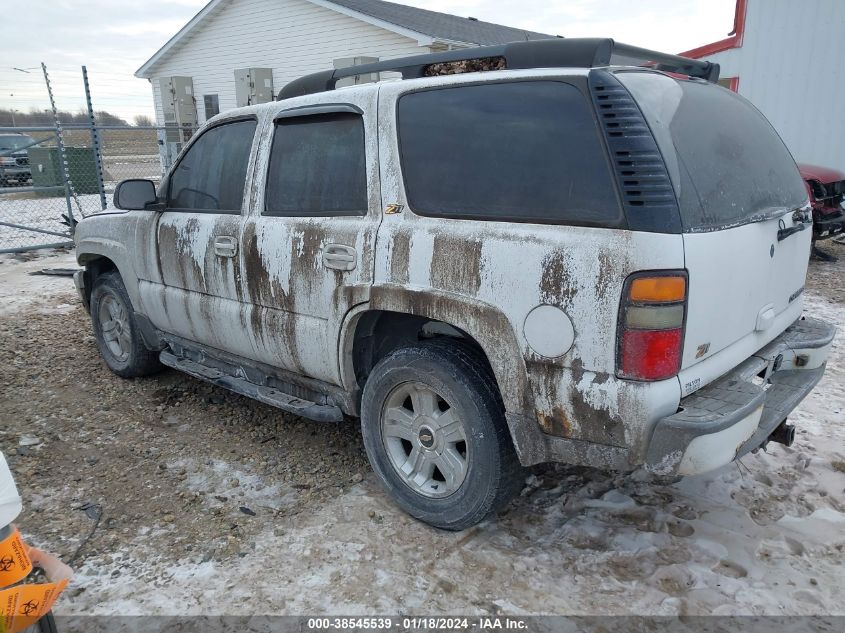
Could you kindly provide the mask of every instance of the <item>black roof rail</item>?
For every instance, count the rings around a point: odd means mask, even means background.
[[[404,79],[423,77],[428,66],[435,64],[487,58],[504,58],[506,69],[519,69],[569,67],[589,68],[616,65],[646,66],[716,82],[719,77],[719,64],[682,57],[615,42],[609,38],[552,38],[543,40],[521,41],[500,45],[461,49],[451,51],[385,60],[379,62],[323,71],[304,76],[289,83],[280,90],[278,100],[299,96],[333,90],[338,80],[353,76],[384,72],[400,72]]]

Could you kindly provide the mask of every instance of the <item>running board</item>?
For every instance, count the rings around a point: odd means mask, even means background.
[[[194,377],[228,389],[236,393],[252,398],[261,402],[312,420],[324,422],[338,422],[343,421],[344,417],[340,408],[333,405],[319,404],[289,395],[271,387],[258,385],[243,378],[236,377],[219,370],[173,354],[166,350],[160,352],[160,363],[183,372]]]

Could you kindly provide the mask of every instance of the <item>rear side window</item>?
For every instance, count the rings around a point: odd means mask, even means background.
[[[807,192],[791,154],[766,118],[747,101],[729,90],[705,82],[677,80],[657,73],[641,72],[621,72],[616,75],[637,101],[658,143],[677,193],[685,231],[715,230],[783,213],[806,203]]]
[[[367,196],[364,130],[362,115],[350,113],[333,113],[277,120],[269,164],[264,215],[300,216],[365,215],[368,207]]]
[[[242,120],[213,127],[204,132],[190,147],[180,161],[170,179],[168,206],[177,210],[240,213],[242,205],[246,174],[256,125],[256,120]]]
[[[410,93],[400,98],[398,106],[399,138],[403,173],[409,204],[414,211],[424,215],[523,222],[618,226],[622,221],[622,215],[589,102],[575,86],[558,81],[530,81],[467,86]]]

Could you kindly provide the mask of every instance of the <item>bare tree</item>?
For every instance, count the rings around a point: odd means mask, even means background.
[[[54,126],[55,118],[51,110],[32,108],[27,112],[5,108],[0,108],[0,127],[12,125],[12,120],[18,126]],[[89,116],[85,110],[74,112],[60,110],[58,114],[60,121],[65,124],[88,124]],[[105,125],[129,125],[125,120],[106,111],[96,111],[95,117],[98,124]]]
[[[147,115],[143,115],[139,114],[140,115],[135,115],[133,119],[135,126],[142,127],[146,127],[153,126],[154,124],[151,117]]]

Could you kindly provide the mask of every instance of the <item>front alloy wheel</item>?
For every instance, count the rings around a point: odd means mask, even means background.
[[[93,284],[90,300],[90,310],[94,334],[101,356],[110,370],[119,376],[128,378],[148,375],[163,368],[158,361],[158,353],[146,347],[139,330],[128,294],[121,278],[115,270],[98,275]]]
[[[108,293],[101,296],[96,317],[99,321],[99,326],[102,333],[104,344],[118,362],[125,363],[128,359],[131,352],[130,326],[128,318],[128,310],[120,297],[113,293]]]

